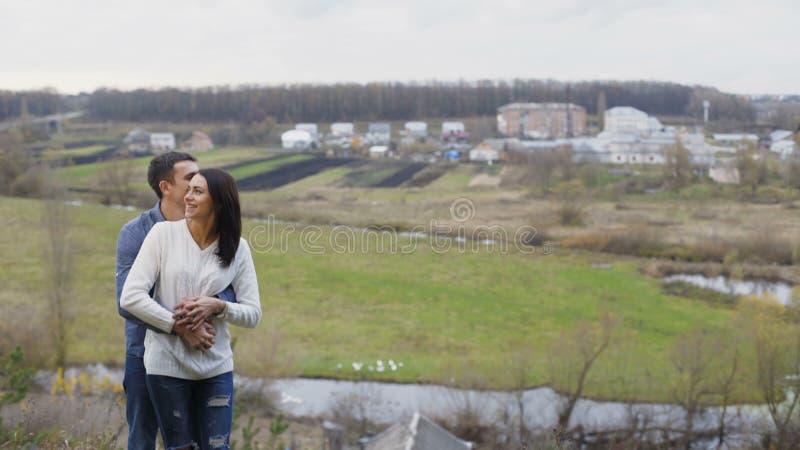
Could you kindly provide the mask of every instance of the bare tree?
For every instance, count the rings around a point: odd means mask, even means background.
[[[796,323],[788,321],[783,307],[770,299],[751,299],[745,298],[739,302],[738,320],[747,328],[755,350],[757,367],[756,372],[758,387],[775,428],[776,448],[799,448],[800,442],[792,431],[797,419],[798,405],[800,401],[800,379],[797,375],[797,370],[800,365],[800,326]]]
[[[526,448],[530,443],[530,431],[527,426],[527,416],[525,408],[524,397],[526,389],[530,388],[533,382],[533,360],[531,352],[525,348],[514,353],[512,360],[512,365],[514,385],[514,408],[516,409],[517,441],[520,448]]]
[[[694,440],[694,421],[705,405],[716,399],[723,399],[723,412],[718,423],[718,437],[723,441],[725,436],[725,413],[734,385],[738,368],[738,353],[727,338],[717,333],[712,333],[705,330],[694,330],[679,337],[675,342],[670,353],[670,361],[675,370],[671,390],[672,399],[686,411],[685,425],[683,439],[683,447],[689,450]]]
[[[66,361],[68,342],[66,331],[66,325],[69,318],[68,302],[72,296],[73,274],[73,248],[70,238],[71,219],[68,208],[63,199],[58,195],[59,189],[52,189],[53,193],[50,199],[46,200],[43,206],[42,218],[44,235],[43,264],[46,274],[48,303],[49,307],[48,326],[50,330],[56,357],[55,362],[58,367],[63,367]]]
[[[762,170],[761,165],[758,160],[759,156],[749,147],[738,150],[736,162],[740,177],[740,185],[742,189],[747,189],[750,195],[755,195],[762,178]]]
[[[609,313],[603,313],[598,322],[594,324],[583,322],[577,324],[574,328],[564,332],[551,352],[550,368],[552,381],[558,381],[557,386],[567,391],[563,393],[565,398],[559,407],[558,416],[557,433],[562,434],[567,431],[570,419],[576,404],[582,395],[589,372],[596,361],[607,349],[611,342],[614,332],[620,324],[620,319]]]
[[[667,187],[677,193],[683,188],[690,184],[692,177],[691,166],[688,149],[681,143],[680,139],[676,139],[674,146],[666,150],[665,154],[664,175],[664,179]]]
[[[30,161],[24,150],[22,133],[15,129],[12,129],[8,131],[0,133],[0,194],[4,195],[8,195],[12,194],[12,190],[15,180],[28,170],[30,165]]]
[[[133,160],[129,159],[114,159],[107,163],[99,175],[99,184],[103,196],[102,201],[106,204],[116,203],[122,205],[130,205],[134,200],[135,189],[132,184],[135,174],[135,168]]]
[[[716,375],[715,383],[718,388],[718,394],[720,398],[721,408],[721,412],[719,417],[717,430],[718,448],[722,448],[725,444],[726,432],[726,422],[727,414],[733,394],[738,387],[740,375],[740,351],[741,339],[737,336],[728,336],[724,342],[726,342],[725,350],[722,354],[722,363],[719,370]]]

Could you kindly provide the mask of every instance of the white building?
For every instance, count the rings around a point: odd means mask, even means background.
[[[170,133],[151,133],[149,137],[150,137],[150,145],[151,151],[155,154],[165,153],[176,149],[176,142],[174,134]]]
[[[368,143],[378,145],[388,145],[391,140],[391,123],[377,122],[377,123],[368,123],[368,130],[364,140]]]
[[[294,128],[296,130],[302,131],[306,131],[311,135],[312,140],[316,140],[318,136],[318,129],[316,123],[297,123]]]
[[[796,143],[792,140],[783,140],[777,142],[771,143],[770,148],[771,151],[776,153],[780,156],[783,161],[793,155],[796,149]]]
[[[384,158],[388,156],[389,152],[389,147],[381,145],[377,145],[369,148],[369,152],[370,158]]]
[[[150,147],[150,133],[145,130],[140,128],[135,129],[130,131],[123,140],[124,143],[131,152],[139,153],[148,152]]]
[[[709,167],[715,165],[722,154],[733,155],[737,152],[735,148],[711,145],[705,142],[705,136],[701,133],[677,133],[673,130],[661,132],[645,137],[627,134],[606,135],[605,137],[576,139],[570,140],[573,148],[573,159],[577,162],[583,162],[624,165],[629,164],[637,165],[664,164],[666,160],[666,152],[675,145],[678,139],[688,151],[692,165],[702,167]]]
[[[314,141],[309,131],[296,129],[284,132],[281,136],[282,146],[284,149],[305,150],[311,148]]]
[[[745,134],[723,133],[716,133],[711,135],[711,139],[722,144],[734,145],[738,148],[755,147],[758,143],[758,137],[754,134]]]
[[[732,134],[716,133],[712,135],[712,139],[716,141],[723,142],[739,142],[746,141],[755,143],[758,142],[758,136],[754,134]]]
[[[474,148],[469,152],[469,160],[475,162],[487,162],[491,163],[495,161],[499,160],[499,152],[493,148],[489,144],[484,142],[480,144]]]
[[[422,138],[427,137],[427,123],[419,121],[411,121],[404,124],[404,130],[407,136],[413,138]]]
[[[794,139],[794,133],[787,130],[777,130],[770,133],[770,151],[778,154],[783,161],[793,155],[796,149],[796,143]]]
[[[603,132],[610,134],[641,134],[639,135],[649,134],[651,127],[650,117],[644,112],[632,107],[622,106],[610,108],[604,112],[604,127]]]
[[[455,122],[447,121],[442,123],[442,135],[453,135],[465,132],[465,126],[463,122]]]
[[[332,123],[330,127],[330,134],[335,137],[346,137],[348,138],[354,136],[354,124],[352,123],[336,122],[338,123]]]

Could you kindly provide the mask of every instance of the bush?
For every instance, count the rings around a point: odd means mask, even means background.
[[[0,410],[3,406],[17,403],[24,399],[28,392],[32,383],[33,369],[27,366],[24,360],[24,356],[21,347],[16,346],[14,350],[7,354],[4,353],[0,354]],[[0,416],[0,446],[9,439],[5,435],[2,418]]]

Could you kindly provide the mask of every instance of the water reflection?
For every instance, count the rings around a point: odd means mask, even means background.
[[[713,290],[722,293],[740,296],[752,295],[759,296],[769,294],[775,297],[781,304],[786,305],[792,300],[792,286],[786,283],[780,282],[772,282],[761,280],[732,280],[723,276],[711,277],[707,277],[703,275],[685,274],[675,274],[665,278],[664,281],[669,282],[681,281],[699,287]]]

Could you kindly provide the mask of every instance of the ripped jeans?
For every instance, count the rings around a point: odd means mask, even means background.
[[[211,378],[202,380],[189,380],[157,375],[147,375],[147,387],[154,406],[164,443],[165,449],[197,448],[202,449],[229,449],[233,410],[233,372],[228,372]]]

